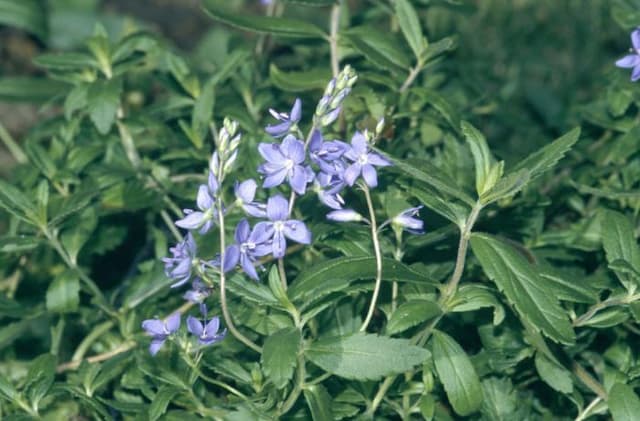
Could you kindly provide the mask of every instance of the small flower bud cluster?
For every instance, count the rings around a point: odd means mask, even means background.
[[[353,86],[357,80],[357,75],[353,69],[347,65],[340,73],[337,77],[332,79],[328,84],[321,99],[317,105],[314,118],[318,127],[326,127],[333,123],[337,118],[341,111],[343,101],[349,94]]]
[[[212,156],[210,163],[210,172],[216,176],[221,184],[226,175],[230,173],[237,158],[239,145],[241,140],[241,136],[238,132],[238,122],[224,118],[223,127],[220,131],[217,138],[217,150]]]

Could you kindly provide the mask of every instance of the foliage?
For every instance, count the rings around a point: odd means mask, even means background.
[[[639,410],[640,252],[638,241],[640,168],[638,111],[640,96],[627,71],[614,66],[631,44],[629,35],[640,22],[640,2],[633,0],[579,2],[414,0],[373,1],[315,0],[231,1],[203,0],[198,14],[213,24],[190,51],[180,50],[142,21],[102,12],[98,1],[0,1],[0,23],[29,38],[40,50],[30,74],[13,74],[0,65],[0,100],[38,104],[44,112],[18,141],[0,124],[0,138],[16,164],[0,184],[0,417],[10,420],[37,419],[384,419],[471,420],[596,419],[633,420]],[[621,64],[635,72],[634,57]]]

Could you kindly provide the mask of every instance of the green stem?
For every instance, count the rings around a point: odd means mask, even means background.
[[[577,327],[581,326],[586,323],[598,312],[606,308],[619,305],[625,305],[635,301],[640,300],[640,294],[633,295],[629,295],[624,297],[613,297],[599,303],[595,304],[589,308],[587,312],[573,321],[573,326]]]
[[[367,185],[363,184],[363,189],[369,213],[370,225],[376,263],[376,275],[373,293],[366,318],[359,330],[362,332],[366,330],[373,316],[381,286],[382,274],[382,258],[380,245],[378,236],[378,232],[376,219],[372,201],[369,189]]]
[[[229,330],[234,337],[258,353],[262,352],[261,347],[256,344],[237,330],[230,315],[227,304],[226,291],[226,275],[223,269],[221,267],[220,274],[220,302],[223,315],[226,325]],[[226,245],[225,242],[225,225],[224,212],[220,211],[218,213],[218,222],[220,233],[220,258],[221,266],[224,266]],[[218,209],[223,209],[223,205],[222,201],[218,196],[217,201]]]
[[[82,360],[84,356],[93,342],[99,338],[104,334],[110,330],[114,325],[114,321],[106,321],[95,328],[90,334],[86,336],[78,346],[71,359],[71,361],[78,361]]]
[[[280,415],[286,414],[293,406],[302,392],[302,387],[304,383],[304,379],[306,375],[304,354],[300,353],[298,356],[298,362],[296,382],[293,389],[291,393],[284,403],[280,411]]]
[[[329,41],[330,47],[331,63],[332,73],[334,78],[338,76],[339,72],[339,64],[338,41],[338,33],[339,27],[342,2],[338,1],[332,6],[330,18],[330,32]]]
[[[283,258],[279,258],[277,263],[280,280],[285,291],[288,287],[287,278],[284,266],[284,260]]]
[[[18,163],[23,164],[28,163],[28,158],[20,146],[13,138],[10,134],[2,124],[0,124],[0,139],[4,144],[7,149]]]

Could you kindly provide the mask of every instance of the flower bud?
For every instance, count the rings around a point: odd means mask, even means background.
[[[385,125],[385,120],[383,116],[378,122],[375,128],[375,133],[376,137],[380,136],[383,130]]]
[[[342,209],[338,210],[335,210],[327,214],[327,219],[338,222],[359,222],[364,219],[362,215],[355,211],[351,209]]]

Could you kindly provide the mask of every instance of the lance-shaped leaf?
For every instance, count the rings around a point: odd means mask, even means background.
[[[332,405],[331,398],[325,387],[320,384],[315,384],[304,388],[304,396],[311,413],[313,421],[331,421],[335,419],[332,413]]]
[[[360,380],[375,380],[385,376],[404,372],[424,362],[429,356],[429,352],[425,349],[411,344],[409,340],[397,339],[362,333],[357,333],[350,336],[343,336],[321,339],[310,344],[305,351],[305,356],[311,361],[328,372],[344,378]]]
[[[324,38],[326,35],[323,30],[316,26],[307,22],[288,18],[257,16],[252,16],[235,11],[229,10],[225,5],[226,1],[218,0],[204,0],[203,5],[204,11],[214,19],[238,28],[252,32],[265,33],[284,37],[305,38]]]
[[[634,227],[630,220],[624,215],[619,212],[609,210],[605,210],[601,219],[602,229],[602,241],[606,254],[607,259],[609,263],[617,262],[615,266],[622,266],[616,261],[621,260],[627,262],[632,270],[636,272],[640,272],[640,249],[634,236]],[[635,278],[632,271],[616,270],[616,274],[622,282],[628,288],[630,284]]]
[[[416,325],[433,318],[441,314],[441,310],[439,306],[436,302],[427,300],[413,300],[402,304],[392,313],[386,328],[386,332],[390,335],[402,332]]]
[[[274,85],[279,89],[290,92],[300,92],[318,89],[324,89],[328,81],[331,77],[331,72],[326,69],[315,68],[307,71],[293,72],[285,72],[281,70],[272,63],[270,66],[269,76]]]
[[[395,11],[399,25],[408,43],[415,55],[417,59],[419,59],[427,45],[426,41],[423,36],[422,31],[417,13],[410,1],[406,0],[395,0]]]
[[[444,386],[448,398],[453,408],[458,415],[465,416],[477,411],[480,407],[482,403],[482,391],[479,378],[468,356],[458,343],[452,338],[444,333],[434,330],[432,342],[432,348],[434,364],[440,380]]]
[[[502,174],[499,166],[497,170],[492,170],[495,164],[495,160],[490,151],[484,135],[468,122],[463,121],[461,124],[461,130],[470,148],[474,161],[476,177],[476,188],[478,195],[482,195],[486,191],[493,187]]]
[[[509,173],[515,173],[525,168],[529,174],[529,181],[533,180],[557,164],[577,141],[580,135],[580,128],[576,127],[570,131],[529,156],[515,166]]]
[[[524,257],[508,245],[486,234],[472,234],[471,243],[474,255],[478,258],[486,274],[506,296],[509,301],[516,309],[521,317],[528,321],[550,338],[560,343],[571,344],[575,343],[575,334],[567,317],[552,289],[544,289],[545,282]]]

